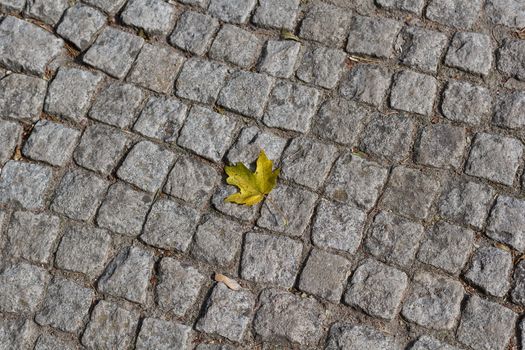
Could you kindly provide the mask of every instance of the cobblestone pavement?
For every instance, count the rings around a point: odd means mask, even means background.
[[[525,110],[525,4],[522,0],[183,0],[0,0],[0,349],[182,349],[215,350],[250,349],[446,350],[459,349],[502,350],[523,348],[525,289],[525,186],[524,166]],[[261,148],[283,169],[277,187],[263,204],[249,208],[223,202],[236,189],[225,184],[224,165],[240,161],[253,164]],[[216,272],[238,281],[243,289],[233,290],[213,279]]]

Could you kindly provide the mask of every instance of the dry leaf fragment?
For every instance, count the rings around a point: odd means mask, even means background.
[[[215,278],[215,281],[224,283],[229,289],[236,291],[241,289],[241,287],[235,280],[231,279],[224,275],[219,273],[215,273],[214,280]]]
[[[21,147],[17,147],[13,156],[13,160],[17,161],[21,159],[22,159],[22,154],[20,148]]]
[[[374,63],[378,63],[379,61],[377,60],[363,57],[351,55],[352,56],[348,56],[349,59],[356,62]]]
[[[517,31],[516,32],[516,33],[519,39],[525,40],[525,27],[521,29]]]
[[[281,32],[281,39],[287,40],[291,40],[299,42],[301,42],[301,39],[295,35],[290,31],[285,29],[282,29]]]
[[[494,246],[500,249],[510,252],[511,250],[508,246],[501,243],[497,243],[499,242],[495,243],[494,242]]]

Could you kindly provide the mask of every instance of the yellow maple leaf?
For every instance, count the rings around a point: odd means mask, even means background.
[[[243,163],[239,162],[233,166],[226,166],[225,170],[228,176],[226,182],[239,188],[239,191],[227,197],[224,201],[252,206],[263,200],[266,195],[270,193],[275,186],[280,169],[273,170],[273,162],[268,159],[263,149],[262,149],[256,163],[256,168],[255,172],[251,172]]]

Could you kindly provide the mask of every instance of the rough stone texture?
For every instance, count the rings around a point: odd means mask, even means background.
[[[243,68],[248,68],[254,64],[258,57],[261,50],[262,42],[256,35],[252,33],[232,25],[226,24],[222,28],[218,33],[209,51],[209,56],[213,59],[224,61],[231,64],[239,66]]]
[[[402,350],[401,346],[396,342],[392,336],[387,335],[372,327],[365,325],[359,325],[340,323],[336,323],[331,327],[328,338],[326,350],[337,350],[341,349],[350,350],[373,349],[378,350]]]
[[[198,58],[193,58],[186,61],[182,68],[176,83],[176,92],[177,96],[204,103],[212,104],[216,100],[228,74],[228,68],[224,65],[219,63]]]
[[[343,45],[347,35],[350,19],[347,13],[346,13],[339,8],[329,4],[322,3],[314,6],[308,11],[302,22],[300,30],[300,36],[307,39],[316,41],[328,46],[335,46],[339,47]]]
[[[440,341],[434,338],[429,336],[423,335],[408,349],[413,350],[461,350],[461,349],[450,345]]]
[[[520,261],[516,266],[513,276],[513,286],[511,294],[512,301],[517,304],[521,305],[525,305],[525,262]],[[521,326],[523,333],[523,323]]]
[[[498,24],[505,25],[510,27],[521,28],[525,26],[525,4],[524,4],[518,0],[489,0],[486,2],[485,9],[486,13],[493,23]]]
[[[169,38],[171,44],[181,49],[197,55],[204,55],[208,49],[215,34],[219,28],[219,22],[215,19],[209,16],[193,11],[187,11],[182,14],[178,20],[174,31]]]
[[[429,115],[431,114],[437,89],[437,81],[434,77],[410,71],[401,71],[395,76],[390,97],[390,104],[392,108],[418,114]]]
[[[511,253],[494,247],[482,247],[476,251],[471,266],[465,275],[466,279],[486,292],[497,297],[503,297],[510,287],[509,278],[513,265],[512,257]]]
[[[85,0],[84,2],[88,4],[96,7],[112,15],[113,15],[119,11],[122,7],[125,4],[126,0]]]
[[[30,212],[19,211],[12,214],[7,234],[7,248],[10,255],[17,257],[21,257],[37,263],[49,263],[52,258],[54,244],[59,234],[60,228],[60,220],[58,217],[46,214],[34,214]]]
[[[43,334],[38,337],[36,344],[34,350],[53,350],[57,349],[68,350],[76,350],[77,346],[75,342],[69,340],[65,340],[58,337],[54,335]]]
[[[165,199],[159,199],[152,207],[145,224],[141,238],[145,242],[153,246],[165,249],[176,249],[180,251],[187,251],[192,238],[200,216],[198,212],[190,207],[185,206],[171,200]]]
[[[214,112],[210,109],[198,106],[193,106],[190,111],[185,123],[181,130],[177,143],[180,146],[191,150],[199,155],[216,162],[221,160],[227,150],[233,141],[233,135],[236,128],[236,122],[233,118]]]
[[[32,131],[30,136],[26,142],[22,151],[25,156],[32,159],[46,162],[52,165],[59,166],[64,166],[71,158],[80,136],[80,131],[66,127],[64,125],[44,120],[36,123]]]
[[[444,116],[451,120],[476,125],[482,123],[491,112],[492,108],[492,98],[489,92],[486,88],[461,81],[449,81],[443,95],[443,101],[441,105],[441,110]]]
[[[253,22],[259,26],[278,29],[283,28],[292,29],[295,23],[298,10],[300,4],[300,0],[258,0],[258,6],[252,19]]]
[[[7,12],[19,12],[23,10],[25,4],[25,0],[3,0],[0,4],[0,10]]]
[[[480,15],[483,4],[482,0],[448,0],[444,1],[440,0],[431,0],[426,10],[426,17],[432,20],[448,26],[460,28],[471,28],[477,21]]]
[[[351,70],[341,83],[340,88],[340,94],[345,97],[376,106],[382,105],[387,91],[390,86],[391,76],[391,72],[387,69],[380,66],[366,64],[360,64]]]
[[[0,80],[0,115],[3,117],[8,117],[20,120],[25,120],[36,121],[40,115],[43,107],[47,84],[45,80],[20,74],[12,74]]]
[[[144,43],[144,39],[139,37],[112,27],[106,27],[98,37],[95,42],[83,56],[83,61],[88,64],[105,72],[110,75],[120,79],[126,75]]]
[[[210,4],[208,8],[208,13],[215,17],[224,22],[228,22],[238,24],[246,23],[248,19],[252,10],[255,6],[257,2],[256,0],[241,0],[237,1],[223,0],[210,0]]]
[[[516,78],[520,80],[525,81],[525,67],[523,63],[525,56],[525,40],[511,40],[509,39],[505,41],[503,46],[499,49],[498,54],[498,61],[497,66],[500,71],[506,74]]]
[[[19,313],[30,312],[34,312],[44,297],[44,292],[50,277],[48,273],[42,268],[22,262],[20,263],[6,266],[0,273],[0,282],[2,286],[0,290],[0,310],[4,312]]]
[[[508,93],[500,95],[496,103],[492,120],[493,123],[500,126],[511,129],[519,129],[525,127],[525,117],[523,114],[523,110],[525,110],[525,93],[516,91],[517,92]]]
[[[90,46],[98,33],[106,24],[106,16],[95,8],[78,3],[74,6],[69,8],[65,13],[64,17],[57,28],[57,33],[65,39],[72,43],[80,50],[84,50]]]
[[[178,316],[183,316],[197,300],[200,291],[205,281],[205,277],[196,269],[190,265],[178,261],[172,258],[163,258],[160,263],[158,283],[155,290],[155,299],[157,304],[162,310],[169,311]]]
[[[40,76],[45,75],[47,66],[50,62],[62,52],[64,42],[39,26],[33,24],[12,16],[7,16],[0,24],[0,64],[10,70],[18,72],[28,72]]]
[[[2,344],[2,349],[31,349],[38,334],[35,324],[30,320],[26,320],[22,318],[15,319],[3,318],[0,321],[0,344]],[[41,348],[37,345],[34,349],[41,350]]]
[[[285,288],[291,287],[294,283],[298,270],[301,257],[302,245],[298,242],[286,237],[269,235],[258,232],[249,232],[245,237],[241,265],[241,274],[242,278],[260,283],[272,283]]]
[[[354,16],[352,19],[346,49],[346,51],[352,54],[365,55],[381,58],[390,58],[393,54],[393,48],[395,40],[402,26],[401,22],[385,18],[376,18],[360,16]]]
[[[248,166],[253,164],[257,159],[262,149],[264,150],[267,157],[275,163],[279,163],[287,142],[285,139],[272,133],[267,133],[256,127],[245,127],[238,136],[237,141],[228,152],[227,157],[228,161],[233,164],[241,162]]]
[[[84,121],[94,95],[99,85],[105,77],[102,74],[77,68],[70,68],[64,67],[59,69],[54,79],[50,84],[45,102],[45,109],[46,113],[76,122],[80,122]]]
[[[430,176],[415,169],[403,167],[396,167],[393,170],[382,199],[382,206],[392,210],[400,214],[419,219],[425,219],[429,214],[430,208],[439,190],[440,186],[439,182]]]
[[[19,123],[6,120],[0,119],[0,166],[3,166],[11,157],[17,146],[19,145],[22,133],[22,128]]]
[[[439,64],[443,50],[448,42],[448,37],[444,34],[439,32],[423,29],[419,27],[407,27],[402,31],[400,36],[396,45],[401,49],[401,55],[400,59],[403,64],[425,71],[435,73]]]
[[[402,314],[405,318],[422,326],[433,329],[453,329],[460,314],[460,305],[464,296],[464,290],[462,284],[445,276],[423,272],[419,272],[413,277],[412,284],[412,288],[403,305]]]
[[[425,4],[425,0],[376,0],[377,5],[383,8],[390,9],[400,10],[409,12],[420,15],[422,11]]]
[[[418,259],[423,262],[444,270],[452,274],[457,274],[461,271],[469,256],[474,237],[474,232],[470,230],[441,221],[425,234],[425,237],[420,247],[418,255]]]
[[[478,133],[474,140],[466,166],[465,172],[470,175],[483,178],[509,186],[513,184],[515,176],[523,154],[523,145],[519,140],[512,138],[494,134],[482,133]]]
[[[404,292],[408,284],[408,278],[406,274],[401,271],[378,262],[372,259],[368,259],[356,269],[348,286],[344,299],[347,304],[354,306],[362,310],[369,315],[385,319],[391,319],[395,317],[398,312]]]
[[[228,185],[224,183],[219,185],[219,186],[213,195],[211,199],[212,204],[215,209],[222,213],[236,218],[243,221],[251,221],[255,220],[258,215],[261,203],[250,206],[252,207],[247,206],[239,205],[235,203],[226,202],[225,200],[228,196],[238,192],[236,187]]]
[[[166,142],[175,142],[178,136],[180,130],[186,118],[188,110],[188,106],[176,98],[152,96],[147,101],[145,106],[133,127],[133,130],[145,136]]]
[[[147,318],[143,320],[140,331],[137,338],[136,349],[141,350],[153,349],[164,350],[176,349],[185,350],[190,350],[190,341],[191,327],[169,321],[151,318]]]
[[[250,292],[246,290],[241,290],[235,291],[231,290],[222,283],[218,283],[215,287],[205,306],[205,313],[198,321],[196,325],[196,329],[206,333],[217,334],[233,341],[241,342],[247,330],[250,321],[252,317],[253,309],[255,305],[255,296]]]
[[[500,195],[491,211],[487,228],[487,235],[492,238],[503,243],[508,244],[514,248],[522,252],[525,250],[525,233],[524,229],[525,225],[525,201],[516,198]]]
[[[318,90],[306,86],[284,81],[278,81],[275,85],[270,96],[266,112],[263,118],[263,122],[268,126],[306,133],[310,128],[311,120],[315,112],[320,99],[320,94]]]
[[[265,341],[276,342],[288,341],[306,346],[313,346],[317,344],[322,336],[322,328],[325,322],[325,316],[321,305],[312,298],[301,298],[291,293],[274,289],[267,289],[262,292],[260,298],[261,305],[255,316],[254,323],[254,332]]]
[[[88,312],[95,294],[91,289],[82,286],[74,282],[61,278],[55,278],[48,288],[47,292],[40,311],[35,315],[35,321],[42,326],[48,325],[66,332],[79,332],[83,326],[88,317]]]
[[[47,204],[49,190],[52,185],[52,177],[53,173],[50,167],[37,164],[18,161],[8,161],[2,169],[0,177],[0,203],[7,204],[16,204],[30,210],[41,209]]]
[[[147,296],[147,290],[150,283],[150,278],[153,269],[154,259],[151,253],[135,247],[122,249],[107,267],[104,273],[98,281],[98,289],[105,293],[124,298],[130,301],[145,304]]]
[[[374,217],[373,222],[370,227],[364,245],[367,251],[378,259],[390,264],[395,264],[404,267],[408,267],[412,264],[420,244],[424,229],[422,225],[408,220],[394,214],[382,211]]]
[[[147,33],[154,35],[167,35],[169,31],[173,28],[176,12],[175,7],[161,0],[129,0],[126,6],[120,15],[120,17],[125,24],[131,26],[143,29]]]
[[[336,86],[341,74],[346,56],[343,50],[328,49],[323,47],[311,47],[306,50],[296,73],[297,77],[304,82],[320,86],[328,89],[332,89]]]
[[[425,127],[422,131],[416,147],[415,159],[417,163],[443,168],[450,168],[457,169],[461,166],[464,151],[467,145],[466,133],[464,128],[456,127],[445,124],[438,124]]]
[[[269,40],[264,47],[262,54],[261,62],[258,67],[260,71],[279,78],[289,78],[293,73],[300,50],[301,46],[299,43],[292,41],[285,41]]]
[[[52,2],[44,0],[31,0],[27,2],[26,13],[30,16],[53,26],[57,24],[61,18],[63,13],[69,6],[68,0],[57,0]]]
[[[493,51],[490,36],[484,34],[468,32],[457,32],[454,36],[448,50],[445,60],[446,65],[476,74],[487,75],[490,71],[492,63]]]
[[[495,303],[481,299],[477,296],[470,296],[462,316],[460,325],[457,331],[458,340],[462,343],[473,348],[484,350],[502,350],[506,348],[512,334],[512,330],[517,318],[517,314],[507,308]]]
[[[137,312],[128,310],[114,303],[102,300],[95,307],[91,315],[90,320],[82,337],[82,344],[89,348],[117,349],[122,350],[129,348],[135,335],[135,331],[138,325],[139,316]]]

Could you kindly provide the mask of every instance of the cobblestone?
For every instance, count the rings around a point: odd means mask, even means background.
[[[92,7],[83,5],[79,3],[74,6],[69,8],[65,13],[64,17],[57,28],[57,34],[75,45],[79,50],[84,50],[90,46],[98,33],[106,25],[106,17],[103,13]]]
[[[217,62],[204,60],[199,58],[191,58],[183,66],[176,83],[177,96],[204,103],[214,103],[218,96],[228,74],[228,70],[226,66]]]
[[[516,0],[489,0],[486,4],[486,13],[493,23],[498,24],[519,28],[525,26],[525,16],[524,12],[525,8],[523,4]]]
[[[494,239],[509,245],[520,251],[525,251],[525,238],[523,234],[523,228],[525,224],[523,214],[525,211],[525,202],[515,198],[502,195],[498,197],[496,203],[491,211],[487,228],[487,234]]]
[[[256,0],[242,0],[233,2],[228,0],[210,0],[208,11],[211,15],[225,22],[240,24],[247,22],[249,16],[256,4]]]
[[[38,306],[44,297],[44,292],[50,278],[49,273],[42,268],[27,264],[22,262],[17,264],[11,265],[4,268],[0,274],[0,281],[3,287],[0,290],[0,310],[4,312],[20,313],[27,312],[32,312],[36,311]]]
[[[452,67],[461,69],[474,74],[480,74],[484,76],[488,74],[491,68],[493,52],[491,41],[489,35],[467,32],[459,32],[454,35],[445,59],[445,64]]]
[[[37,330],[35,324],[31,320],[3,318],[0,322],[0,341],[6,349],[13,348],[11,349],[22,348],[30,348],[33,344],[37,336]]]
[[[359,65],[352,69],[347,76],[343,80],[340,87],[340,93],[343,97],[347,97],[359,101],[377,106],[382,105],[387,91],[390,85],[391,75],[390,71],[380,66],[368,65]]]
[[[258,57],[261,50],[262,43],[256,35],[232,25],[225,25],[218,33],[210,49],[209,54],[211,58],[222,61],[245,68],[253,66]]]
[[[0,166],[3,166],[11,157],[20,141],[22,133],[22,127],[18,123],[1,119],[0,120]]]
[[[365,55],[381,58],[390,58],[393,54],[393,48],[395,40],[401,28],[401,24],[394,20],[384,18],[379,19],[361,16],[354,16],[352,20],[348,39],[346,49],[349,53]]]
[[[145,106],[133,127],[133,130],[145,136],[166,142],[175,142],[187,115],[188,109],[186,105],[176,98],[152,96],[147,101]]]
[[[511,76],[523,81],[525,80],[525,68],[523,65],[525,54],[525,42],[522,40],[506,40],[503,46],[499,49],[498,54],[498,59],[497,66],[500,71],[506,74]]]
[[[259,66],[259,70],[275,77],[282,78],[289,78],[293,73],[301,46],[299,43],[291,41],[285,41],[269,40],[266,44],[263,51],[261,62]]]
[[[147,318],[143,320],[140,332],[137,338],[136,349],[156,349],[160,350],[179,349],[183,350],[190,349],[190,340],[191,328],[184,325],[163,320],[151,318]]]
[[[120,15],[123,22],[127,25],[143,29],[144,31],[153,35],[167,35],[169,31],[173,28],[176,11],[174,7],[168,3],[160,0],[129,0],[126,6]]]
[[[431,114],[434,101],[437,90],[437,83],[436,79],[430,76],[410,71],[402,71],[395,76],[390,97],[390,104],[392,108],[414,113],[425,115]]]
[[[340,78],[346,56],[342,50],[329,49],[322,47],[313,47],[306,49],[296,73],[297,77],[304,82],[320,86],[324,88],[331,89],[336,86]]]
[[[291,29],[295,23],[299,7],[300,1],[298,0],[263,0],[258,2],[258,6],[252,19],[254,23],[260,26],[279,29],[284,28]]]
[[[300,32],[301,37],[319,42],[329,46],[342,46],[345,40],[350,22],[349,16],[336,6],[322,3],[314,6],[309,10],[302,22]]]
[[[464,151],[467,145],[466,133],[464,128],[456,127],[444,124],[425,127],[422,131],[417,146],[415,158],[417,163],[444,168],[459,168],[461,165]]]
[[[26,11],[28,15],[44,22],[53,26],[57,24],[61,18],[64,12],[69,6],[67,0],[59,0],[51,2],[43,0],[31,0],[27,2],[27,6]]]
[[[199,55],[203,55],[208,49],[211,44],[213,37],[219,28],[219,22],[215,19],[209,16],[193,11],[187,11],[182,14],[178,20],[174,31],[169,38],[171,44],[172,44],[183,50]]]
[[[27,120],[34,121],[38,119],[43,107],[47,83],[42,79],[20,74],[12,74],[0,80],[0,112],[3,117],[8,117],[20,120]]]
[[[448,41],[447,36],[439,32],[426,30],[418,27],[407,27],[401,32],[401,36],[396,45],[400,47],[401,51],[400,61],[404,64],[423,71],[432,72],[436,72],[444,49]]]
[[[475,0],[471,1],[467,0],[450,0],[444,1],[436,0],[432,0],[426,10],[426,17],[432,20],[449,26],[461,28],[471,28],[476,22],[480,14],[481,10],[483,4],[481,0]]]
[[[485,120],[492,110],[492,99],[487,89],[483,87],[460,81],[450,81],[447,85],[442,102],[441,109],[445,117],[451,120],[475,125],[479,125]]]
[[[509,278],[510,272],[512,269],[512,256],[509,252],[493,247],[485,247],[477,250],[476,252],[471,266],[465,275],[465,278],[475,285],[481,288],[488,293],[497,297],[503,297],[507,292],[510,287]]]
[[[401,346],[395,341],[393,337],[385,334],[372,327],[365,325],[358,325],[341,323],[337,323],[332,326],[330,330],[326,350],[336,350],[341,349],[356,350],[370,348],[368,349],[387,350],[401,350]]]
[[[525,108],[525,93],[521,92],[512,92],[514,93],[505,94],[500,96],[496,104],[492,121],[495,124],[506,128],[515,129],[519,129],[525,126],[525,119],[520,112]]]

